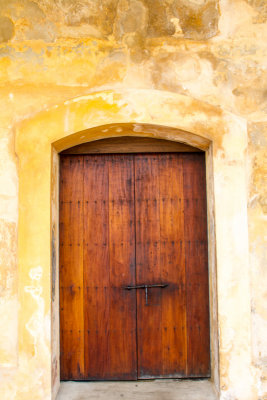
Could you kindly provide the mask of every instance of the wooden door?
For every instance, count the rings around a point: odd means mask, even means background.
[[[161,377],[209,377],[209,328],[205,174],[205,164],[204,155],[200,153],[166,153],[162,154],[65,155],[61,157],[60,224],[60,271],[61,379],[83,380],[102,379],[143,379]],[[162,285],[158,287],[144,288],[145,285]]]
[[[135,284],[135,243],[133,167],[133,156],[104,155],[102,156],[64,156],[61,160],[60,223],[60,273],[61,379],[81,380],[86,379],[136,379],[136,295],[135,290],[129,293],[121,288],[129,284]]]
[[[167,154],[137,155],[135,159],[136,255],[136,272],[137,286],[143,283],[154,284],[167,284],[165,288],[154,288],[148,289],[147,305],[144,293],[138,290],[137,297],[138,359],[138,377],[144,379],[166,377],[204,377],[209,375],[209,309],[207,243],[205,178],[205,164],[203,154]]]

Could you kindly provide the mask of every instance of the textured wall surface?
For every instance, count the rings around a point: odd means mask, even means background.
[[[18,172],[24,161],[15,152],[16,128],[25,120],[30,120],[43,111],[38,135],[41,143],[46,136],[45,111],[70,100],[100,90],[146,89],[172,92],[192,98],[208,106],[214,106],[246,120],[248,132],[246,178],[249,238],[249,297],[251,304],[250,332],[253,397],[241,397],[242,390],[234,389],[228,375],[235,367],[231,362],[231,345],[221,355],[221,400],[244,400],[265,399],[267,395],[267,338],[266,279],[267,191],[266,187],[267,169],[266,155],[267,133],[267,5],[265,0],[38,0],[0,0],[0,234],[0,384],[4,389],[3,400],[30,400],[29,393],[35,392],[35,400],[48,399],[47,388],[51,383],[45,369],[50,354],[49,345],[50,331],[49,304],[43,299],[49,290],[41,266],[29,263],[23,287],[17,283],[23,273],[17,270],[17,242],[18,210],[25,206],[18,201]],[[227,140],[223,126],[214,126],[223,146]],[[27,309],[19,308],[18,299],[29,298]],[[34,171],[37,176],[48,173],[44,164],[43,169]],[[230,140],[235,149],[240,139],[238,135]],[[230,331],[226,322],[228,337],[235,338],[235,330]],[[238,291],[238,282],[234,282],[232,292]],[[224,331],[223,318],[219,329]],[[229,193],[234,202],[235,193]]]

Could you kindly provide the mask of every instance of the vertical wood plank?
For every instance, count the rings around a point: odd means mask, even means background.
[[[209,299],[208,276],[207,226],[206,193],[205,170],[205,158],[204,154],[183,154],[184,188],[185,207],[184,211],[185,219],[185,247],[186,269],[187,317],[187,376],[206,377],[210,375],[210,351],[209,328]]]
[[[150,155],[135,155],[135,190],[136,224],[136,279],[137,285],[160,283],[162,279],[160,260],[160,219],[159,168],[157,155],[154,154]],[[162,289],[152,289],[148,290],[148,304],[146,306],[145,291],[141,289],[137,291],[137,313],[138,317],[137,321],[138,327],[137,337],[138,355],[138,378],[146,378],[162,375]]]
[[[61,379],[82,379],[84,372],[84,330],[83,307],[83,157],[61,156],[60,183],[60,211],[59,215],[60,235],[60,343]]]
[[[162,341],[163,353],[162,357],[163,373],[163,377],[181,377],[186,375],[186,359],[187,355],[186,328],[186,304],[185,281],[184,215],[183,182],[182,160],[179,154],[163,154],[159,155],[160,179],[160,220],[161,261],[162,276],[164,281],[168,282],[168,287],[162,291]]]
[[[135,241],[134,206],[134,180],[133,155],[110,155],[109,178],[109,241],[110,263],[110,331],[109,339],[110,341],[110,358],[109,362],[110,374],[113,378],[128,379],[137,379],[136,350],[136,291],[123,289],[129,285],[135,285]]]
[[[109,259],[109,209],[108,205],[109,201],[109,169],[107,156],[85,156],[84,159],[84,293],[85,347],[85,378],[92,379],[104,379],[108,373],[109,353],[108,333],[109,331]]]
[[[170,155],[153,154],[149,155],[136,156],[135,162],[136,186],[136,259],[137,284],[148,283],[152,284],[163,283],[169,284],[165,289],[149,289],[148,306],[145,305],[145,295],[141,291],[137,294],[138,326],[138,370],[140,378],[161,377],[180,377],[186,375],[186,326],[184,236],[183,195],[183,182],[182,163],[178,154]]]
[[[134,206],[133,177],[133,163],[132,156],[123,156],[107,155],[105,156],[85,156],[85,181],[84,192],[85,212],[84,235],[86,241],[84,257],[85,309],[85,366],[88,379],[136,379],[136,354],[135,341],[136,335],[135,292],[128,292],[123,288],[128,285],[135,282]]]

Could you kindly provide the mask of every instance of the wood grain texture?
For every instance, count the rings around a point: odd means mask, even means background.
[[[185,259],[186,261],[186,294],[187,302],[186,306],[187,320],[187,376],[198,377],[206,377],[210,375],[210,356],[209,301],[208,266],[207,231],[206,183],[205,176],[205,154],[196,154],[194,155],[181,155],[183,162],[184,200],[185,205],[184,210]]]
[[[109,298],[110,294],[109,279],[109,211],[109,174],[108,163],[105,157],[90,157],[84,156],[85,169],[84,174],[84,199],[85,203],[84,210],[84,282],[85,289],[84,298],[85,307],[84,309],[85,319],[85,377],[94,379],[105,378],[108,373],[109,343],[108,341],[109,323]]]
[[[60,339],[61,355],[60,359],[61,375],[61,379],[81,379],[84,374],[84,318],[83,314],[84,310],[83,293],[83,157],[67,157],[61,158],[60,183],[60,217],[59,221],[60,233]]]
[[[161,377],[180,377],[186,375],[186,337],[185,292],[185,268],[183,234],[184,227],[183,220],[183,178],[181,160],[178,156],[155,154],[137,157],[135,161],[136,193],[136,263],[137,283],[161,284],[169,284],[166,288],[149,289],[148,303],[146,306],[144,293],[139,292],[137,296],[138,328],[138,373],[140,378]]]
[[[159,181],[158,164],[155,156],[143,155],[135,157],[135,191],[136,225],[136,281],[138,285],[143,284],[151,284],[162,283],[160,259],[160,234]],[[137,321],[138,369],[138,377],[148,377],[161,375],[162,371],[162,326],[161,322],[162,310],[162,290],[167,290],[155,288],[148,290],[148,302],[149,306],[146,305],[144,290],[138,290],[137,295],[137,313],[138,317]]]
[[[133,166],[133,156],[108,156],[62,157],[62,181],[68,182],[61,190],[61,197],[77,212],[69,212],[62,201],[61,216],[65,223],[61,227],[61,240],[69,239],[79,241],[79,254],[73,242],[66,253],[61,250],[61,262],[64,267],[60,278],[62,287],[61,302],[64,306],[61,311],[61,339],[62,379],[136,379],[136,294],[122,289],[129,283],[135,284],[135,244]],[[72,204],[81,204],[77,211]],[[70,166],[65,180],[66,165]],[[73,268],[79,264],[79,270]],[[80,167],[78,172],[78,164],[81,160]],[[66,361],[65,353],[69,356]]]
[[[169,284],[166,291],[163,295],[162,313],[163,335],[162,348],[163,346],[163,376],[168,377],[182,377],[186,375],[186,359],[187,355],[186,338],[187,333],[186,328],[186,322],[185,263],[184,234],[184,221],[183,172],[181,158],[179,154],[159,155],[160,175],[160,215],[161,221],[160,225],[161,229],[161,265],[163,277]]]
[[[120,379],[137,379],[136,340],[136,292],[125,290],[126,285],[135,285],[135,234],[134,211],[134,179],[133,156],[129,155],[110,155],[109,182],[109,241],[110,263],[110,285],[111,289],[110,308],[110,363],[109,368],[112,373],[111,377],[120,377]]]
[[[200,153],[154,153],[150,154],[112,154],[76,156],[65,155],[61,158],[60,223],[61,379],[90,380],[143,379],[165,377],[206,377],[210,374],[209,335],[209,314],[205,163],[204,155]],[[165,288],[149,288],[147,302],[144,289],[124,290],[125,285],[168,284]]]
[[[202,151],[194,147],[181,143],[173,141],[169,141],[161,139],[156,139],[145,137],[140,137],[125,136],[121,137],[118,137],[103,139],[85,143],[80,145],[75,146],[63,151],[61,154],[94,154],[117,153],[132,153],[149,152],[147,153],[156,152],[202,152]]]

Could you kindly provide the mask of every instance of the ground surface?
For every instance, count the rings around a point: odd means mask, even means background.
[[[187,380],[155,380],[153,381],[123,382],[62,382],[61,385],[57,400],[120,400],[118,399],[127,400],[215,400],[216,398],[212,385],[209,381],[201,380],[197,381]]]

